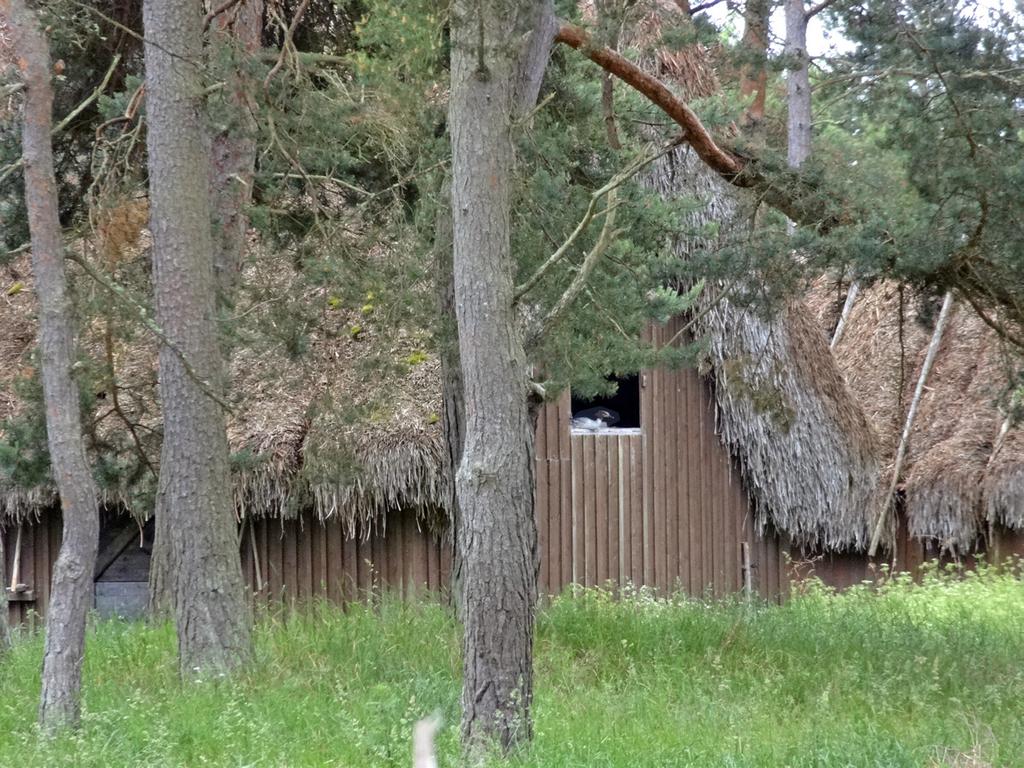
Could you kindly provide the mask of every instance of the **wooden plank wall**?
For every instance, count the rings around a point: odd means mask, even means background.
[[[34,602],[24,602],[12,601],[8,603],[8,617],[12,626],[22,625],[33,628],[42,626],[39,617],[44,616],[49,602],[51,570],[59,552],[61,536],[61,519],[58,511],[46,515],[40,523],[27,521],[21,524],[9,524],[0,534],[4,538],[5,572],[3,576],[3,586],[9,588],[15,564],[15,553],[19,527],[22,537],[18,582],[27,585],[33,594]]]
[[[363,599],[387,591],[404,596],[428,592],[441,592],[446,588],[450,574],[449,546],[443,538],[420,529],[412,514],[395,513],[389,516],[386,525],[358,532],[350,539],[339,520],[322,523],[307,515],[292,520],[260,519],[245,524],[241,533],[241,549],[243,572],[255,600],[266,602],[276,601],[294,605],[321,599],[342,603]]]
[[[708,385],[691,369],[643,372],[641,382],[641,434],[571,434],[570,394],[541,410],[537,432],[537,505],[541,550],[540,586],[543,594],[557,594],[570,584],[600,585],[610,581],[650,586],[664,593],[681,589],[692,595],[720,597],[743,589],[743,544],[747,543],[754,589],[770,600],[784,594],[788,582],[784,562],[785,546],[775,534],[756,535],[749,504],[739,473],[715,432],[714,403]],[[675,322],[652,330],[654,342],[663,344],[674,338],[681,326]]]

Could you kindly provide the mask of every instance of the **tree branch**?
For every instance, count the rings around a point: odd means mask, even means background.
[[[731,179],[739,175],[745,166],[742,160],[719,147],[697,115],[687,104],[676,97],[667,86],[618,53],[608,48],[594,44],[587,33],[579,27],[562,22],[556,35],[556,41],[578,50],[588,58],[638,91],[659,107],[683,129],[683,138],[708,165],[725,178]]]
[[[757,190],[767,204],[783,213],[793,221],[825,232],[850,218],[841,209],[845,202],[842,198],[829,199],[823,196],[817,186],[795,171],[778,170],[769,177],[762,172],[756,159],[745,157],[718,144],[692,108],[673,93],[666,85],[611,49],[595,44],[583,29],[562,21],[555,40],[578,51],[640,93],[658,107],[682,129],[681,140],[688,144],[708,167],[729,183],[740,188]],[[833,209],[838,204],[840,212]]]
[[[207,13],[204,19],[203,26],[205,32],[210,26],[214,19],[229,10],[240,2],[244,2],[246,0],[225,0],[221,5]]]
[[[229,414],[234,415],[234,410],[210,385],[199,376],[181,350],[170,341],[159,326],[150,318],[148,308],[141,302],[134,298],[121,286],[110,280],[96,269],[85,259],[69,251],[64,257],[81,267],[87,275],[133,310],[144,327],[156,336],[159,341],[170,349],[181,362],[188,376],[194,380],[204,394],[216,403]]]
[[[527,281],[515,289],[514,298],[516,302],[537,285],[547,272],[560,261],[597,215],[610,215],[616,205],[610,202],[601,214],[596,214],[596,207],[602,198],[608,195],[653,161],[659,158],[676,146],[679,142],[671,142],[661,149],[658,153],[644,157],[629,166],[592,194],[588,207],[582,219],[570,235]]]
[[[825,10],[836,2],[836,0],[823,0],[816,5],[813,6],[805,12],[805,19],[809,21],[813,17]]]
[[[941,345],[943,335],[953,304],[953,295],[951,291],[947,291],[927,352],[909,408],[895,458],[893,472],[888,489],[878,514],[868,550],[868,558],[874,558],[879,545],[888,511],[892,504],[905,459],[910,436],[913,428],[918,409],[927,381]]]
[[[267,75],[263,83],[264,88],[268,88],[272,79],[283,66],[290,49],[294,48],[293,41],[294,33],[297,27],[305,13],[310,3],[310,0],[302,0],[301,4],[297,8],[289,25],[285,30],[284,38],[281,51],[277,61]]]
[[[605,219],[601,232],[595,245],[587,255],[570,285],[538,327],[532,338],[536,339],[542,337],[547,331],[564,313],[572,304],[584,288],[589,277],[605,252],[618,233],[613,229],[617,204],[615,202],[616,192],[613,190],[608,193],[609,206],[606,208]]]
[[[84,100],[79,104],[56,125],[51,129],[51,137],[57,136],[65,130],[75,118],[99,98],[106,89],[121,58],[121,54],[116,54],[99,86]],[[25,162],[24,155],[17,160],[4,168],[0,176],[0,183],[6,180],[9,176],[22,168]]]

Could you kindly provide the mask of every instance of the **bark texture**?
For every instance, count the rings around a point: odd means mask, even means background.
[[[2,532],[0,532],[0,660],[10,650],[11,641],[8,614],[7,585],[4,580],[6,572],[6,565]]]
[[[143,5],[148,123],[149,180],[156,315],[169,343],[161,346],[159,358],[159,391],[162,403],[164,428],[158,507],[164,519],[172,600],[178,636],[181,673],[228,670],[248,661],[251,655],[250,619],[244,592],[233,507],[224,412],[183,365],[182,355],[205,386],[220,393],[224,390],[223,363],[216,318],[216,290],[210,217],[210,148],[202,118],[202,5],[171,0],[145,0]]]
[[[39,341],[48,443],[52,472],[60,497],[63,516],[63,536],[60,552],[52,574],[51,601],[47,616],[39,721],[44,732],[51,733],[79,723],[81,676],[85,642],[86,617],[94,596],[92,580],[98,544],[99,523],[96,491],[86,453],[81,424],[79,390],[71,374],[75,355],[70,299],[67,290],[51,140],[53,97],[49,48],[34,14],[19,0],[1,1],[0,10],[11,22],[14,48],[25,85],[22,149],[24,160],[25,192],[31,239],[32,264],[39,304]]]
[[[806,36],[808,19],[803,0],[786,0],[785,8],[786,28],[785,53],[793,62],[787,76],[788,117],[787,122],[787,160],[790,167],[799,168],[811,153],[811,94],[809,76],[809,60],[806,48]]]
[[[465,424],[464,392],[458,346],[458,338],[455,314],[455,294],[452,245],[452,210],[444,201],[451,201],[451,180],[447,174],[441,184],[440,198],[442,202],[437,213],[433,248],[436,271],[439,326],[437,332],[441,366],[442,394],[442,421],[445,438],[448,476],[453,479],[449,504],[451,512],[451,543],[452,573],[450,585],[452,601],[457,610],[461,609],[462,565],[455,532],[460,518],[454,480],[463,452]]]
[[[214,220],[214,267],[221,302],[229,306],[233,304],[233,295],[239,278],[246,249],[246,237],[249,224],[247,209],[251,201],[256,155],[256,128],[251,94],[256,83],[240,69],[231,75],[225,93],[228,120],[225,125],[213,134],[211,150],[211,201]],[[243,0],[233,8],[217,17],[213,23],[213,44],[233,46],[238,56],[254,56],[260,52],[264,0]]]
[[[256,84],[240,67],[230,77],[226,88],[221,92],[225,116],[219,129],[213,132],[211,144],[210,195],[213,220],[213,260],[219,304],[230,308],[233,304],[247,245],[248,218],[247,209],[251,202],[256,156],[256,129],[251,95]],[[234,49],[234,58],[257,55],[261,46],[263,0],[244,0],[211,19],[212,46],[229,46]],[[158,619],[169,615],[172,602],[170,574],[171,564],[165,515],[157,508],[154,521],[154,540],[149,579],[149,614]]]
[[[750,61],[744,66],[740,84],[741,95],[752,98],[745,112],[744,121],[749,127],[761,122],[765,115],[767,80],[767,59],[770,3],[766,0],[747,0],[744,10],[744,20],[745,24],[742,44]]]
[[[464,626],[463,655],[463,736],[471,748],[494,739],[505,749],[531,736],[533,630],[538,568],[537,532],[534,514],[534,438],[528,406],[527,361],[514,310],[514,262],[510,244],[510,177],[514,170],[513,119],[539,77],[547,58],[543,26],[550,23],[544,0],[456,0],[452,16],[452,84],[449,117],[453,156],[452,192],[454,292],[465,408],[465,442],[456,480],[459,515],[456,533],[462,571],[461,610]]]

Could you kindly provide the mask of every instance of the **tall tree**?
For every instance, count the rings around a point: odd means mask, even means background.
[[[157,320],[167,339],[159,354],[159,389],[163,411],[164,432],[158,505],[165,522],[171,568],[171,596],[177,628],[181,671],[234,668],[251,657],[251,631],[237,546],[223,402],[225,378],[218,334],[209,187],[211,175],[209,144],[203,118],[202,5],[171,0],[147,0],[143,3],[148,129],[149,178],[154,282]]]
[[[4,583],[4,577],[6,573],[6,567],[4,553],[4,547],[2,535],[0,533],[0,659],[11,648],[11,639],[8,618],[8,604],[6,590],[6,583]]]
[[[549,49],[540,26],[549,18],[544,0],[456,0],[452,10],[451,96],[449,118],[453,158],[452,195],[454,294],[465,408],[464,448],[455,480],[459,513],[456,534],[462,569],[461,614],[463,621],[463,736],[471,745],[495,739],[505,748],[530,737],[533,687],[532,653],[538,565],[537,532],[534,516],[533,427],[529,406],[529,381],[524,343],[515,313],[514,262],[511,246],[511,178],[514,168],[513,119],[530,92],[535,96]]]
[[[26,204],[29,223],[33,272],[39,301],[39,341],[49,455],[63,511],[63,540],[52,578],[51,601],[47,616],[39,718],[42,729],[50,733],[78,723],[87,613],[92,603],[92,580],[98,545],[99,522],[96,494],[83,440],[78,386],[72,376],[75,353],[70,300],[67,291],[62,238],[51,141],[53,98],[49,49],[36,17],[21,0],[2,0],[0,8],[11,23],[14,49],[25,85],[22,146]]]
[[[799,168],[811,153],[811,94],[809,74],[809,58],[806,48],[807,25],[810,17],[805,8],[803,0],[785,0],[786,37],[785,53],[791,60],[787,78],[787,160],[790,167]]]
[[[228,58],[230,70],[225,88],[218,92],[223,119],[218,121],[220,127],[211,136],[210,195],[213,218],[213,262],[219,304],[224,307],[232,307],[246,249],[249,219],[246,210],[251,202],[256,156],[256,126],[252,107],[254,82],[244,65],[245,57],[255,55],[260,50],[264,0],[243,0],[208,18],[213,34],[208,53],[215,67],[219,59]],[[167,516],[157,510],[154,521],[154,543],[150,569],[150,615],[161,616],[168,612],[171,604],[170,583],[172,565],[167,528]]]
[[[768,82],[767,61],[769,30],[769,20],[772,3],[768,0],[747,0],[744,9],[744,31],[742,39],[742,46],[747,60],[743,68],[740,83],[740,91],[743,96],[751,99],[744,112],[744,122],[749,125],[755,125],[761,122],[765,116],[767,86]]]

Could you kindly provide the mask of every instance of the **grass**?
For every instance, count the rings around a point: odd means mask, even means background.
[[[727,766],[818,766],[951,767],[1024,765],[1024,582],[1013,574],[986,569],[959,579],[933,573],[920,586],[898,578],[879,589],[858,588],[838,596],[813,585],[781,607],[654,599],[643,593],[617,601],[601,590],[559,599],[540,613],[536,659],[536,741],[509,761],[514,766]],[[447,723],[438,740],[441,766],[458,766],[458,633],[446,610],[434,604],[405,604],[385,598],[372,608],[355,606],[343,613],[326,605],[287,619],[263,619],[257,632],[258,664],[235,679],[178,682],[171,628],[100,622],[91,630],[85,674],[85,713],[82,731],[46,744],[33,728],[42,645],[38,637],[22,638],[0,668],[0,766],[409,766],[411,723],[428,712],[440,709]]]

